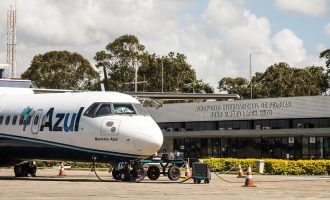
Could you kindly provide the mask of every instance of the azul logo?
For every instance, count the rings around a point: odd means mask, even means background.
[[[82,112],[83,112],[84,108],[85,107],[81,107],[78,112],[79,113],[56,113],[55,117],[54,115],[54,108],[50,108],[46,114],[43,118],[42,123],[40,127],[40,131],[43,131],[47,127],[49,131],[63,131],[67,132],[78,131],[79,129],[79,124]]]

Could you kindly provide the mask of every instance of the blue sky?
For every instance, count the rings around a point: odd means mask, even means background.
[[[272,30],[274,33],[279,31],[284,28],[289,28],[295,31],[298,36],[303,39],[306,50],[310,53],[317,53],[316,48],[317,44],[323,44],[330,48],[330,36],[324,32],[324,26],[330,21],[329,2],[328,3],[328,10],[324,16],[311,16],[302,14],[302,13],[279,9],[277,5],[275,0],[266,0],[268,1],[260,0],[247,0],[245,4],[246,4],[247,8],[253,12],[258,16],[262,16],[267,17],[270,21]]]
[[[135,34],[150,53],[165,55],[172,51],[185,54],[189,62],[196,71],[198,78],[209,83],[216,89],[218,82],[224,77],[249,77],[249,54],[252,53],[252,73],[265,71],[270,65],[280,62],[287,62],[290,66],[303,67],[314,65],[319,66],[325,66],[324,60],[319,59],[319,52],[330,47],[330,0],[69,0],[16,0],[18,13],[17,20],[18,32],[17,55],[17,77],[29,67],[33,56],[55,50],[66,50],[80,53],[94,65],[93,57],[97,51],[103,50],[105,46],[119,36],[126,34]],[[14,0],[0,0],[0,63],[6,62],[6,11]]]

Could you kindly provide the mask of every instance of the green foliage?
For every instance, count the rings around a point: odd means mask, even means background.
[[[66,51],[53,51],[43,54],[35,55],[29,68],[22,74],[22,78],[30,79],[35,86],[39,88],[58,89],[88,89],[92,88],[99,79],[99,75],[93,68],[90,64],[88,60],[84,58],[78,53],[73,53]]]
[[[329,70],[330,66],[330,49],[327,49],[321,52],[319,57],[322,58],[328,59],[326,61],[326,65]]]
[[[213,93],[213,88],[208,84],[202,82],[202,80],[197,80],[195,71],[187,61],[186,55],[172,52],[165,56],[160,56],[155,54],[151,54],[145,51],[145,47],[141,44],[136,36],[132,35],[123,35],[107,45],[105,51],[97,52],[94,58],[97,63],[95,67],[106,69],[106,72],[109,79],[109,86],[111,90],[128,91],[134,91],[135,67],[138,67],[137,81],[144,83],[138,85],[138,91],[158,92],[162,92],[162,71],[163,73],[163,92],[200,92]]]
[[[303,69],[291,67],[285,63],[279,63],[271,66],[263,73],[258,72],[254,75],[252,79],[253,87],[253,98],[264,98],[281,97],[304,96],[308,96],[319,95],[324,94],[329,86],[328,83],[328,76],[325,70],[321,67],[314,67],[316,66],[307,67]],[[219,85],[218,87],[219,91],[227,91],[230,93],[240,94],[239,95],[244,98],[250,98],[250,86],[245,78],[240,77],[234,78],[226,77],[219,81]]]
[[[231,94],[238,94],[243,97],[248,97],[250,93],[249,84],[247,80],[245,78],[241,77],[233,78],[229,77],[225,77],[219,81],[219,85],[218,88],[220,92],[226,91]]]
[[[281,175],[328,175],[330,172],[330,160],[299,160],[295,161],[291,160],[269,159],[264,159],[265,163],[264,168],[264,174]],[[256,170],[256,159],[249,159],[227,158],[209,158],[207,159],[203,159],[204,162],[209,164],[212,170],[217,171],[226,171],[230,170],[235,171],[238,169],[238,164],[242,164],[241,165],[244,172],[250,164],[252,171]]]
[[[76,162],[64,162],[64,165],[67,166],[71,166],[72,169],[78,169],[76,168],[83,169],[90,169],[94,166],[93,165],[92,163]],[[49,161],[37,161],[36,163],[37,167],[42,168],[50,168],[54,166],[60,166],[61,164],[61,162]],[[96,168],[109,168],[111,164],[97,163],[95,165]]]

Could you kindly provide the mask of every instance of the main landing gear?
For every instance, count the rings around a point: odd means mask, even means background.
[[[31,162],[26,162],[18,164],[15,165],[14,168],[15,177],[28,177],[29,173],[32,177],[36,177],[36,173],[37,169],[36,165],[34,161],[29,161]]]
[[[136,162],[122,162],[112,165],[114,166],[112,170],[112,175],[115,180],[128,181],[133,181],[138,182],[144,179],[146,173],[142,163]]]

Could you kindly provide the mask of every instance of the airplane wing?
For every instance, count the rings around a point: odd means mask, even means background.
[[[137,97],[142,98],[148,98],[162,100],[197,100],[195,99],[202,100],[211,100],[209,99],[217,100],[239,99],[239,95],[233,94],[215,94],[205,93],[207,94],[201,93],[170,93],[152,92],[123,92],[126,94]]]
[[[155,107],[157,108],[162,106],[165,101],[178,100],[192,100],[195,102],[202,102],[208,100],[217,100],[215,101],[232,99],[234,100],[239,98],[239,95],[233,94],[214,94],[192,93],[169,93],[149,92],[127,92],[125,93],[136,98],[141,102],[144,107]]]
[[[207,94],[201,93],[177,93],[167,92],[163,93],[159,92],[122,92],[136,98],[146,107],[155,107],[157,108],[162,106],[162,105],[165,101],[182,100],[192,100],[196,102],[202,102],[208,100],[214,100],[218,101],[223,100],[230,100],[230,99],[234,100],[239,99],[239,95],[235,94],[215,94],[205,93]],[[54,93],[75,92],[83,92],[85,91],[73,90],[50,89],[33,89],[33,90],[36,94],[45,93]]]

